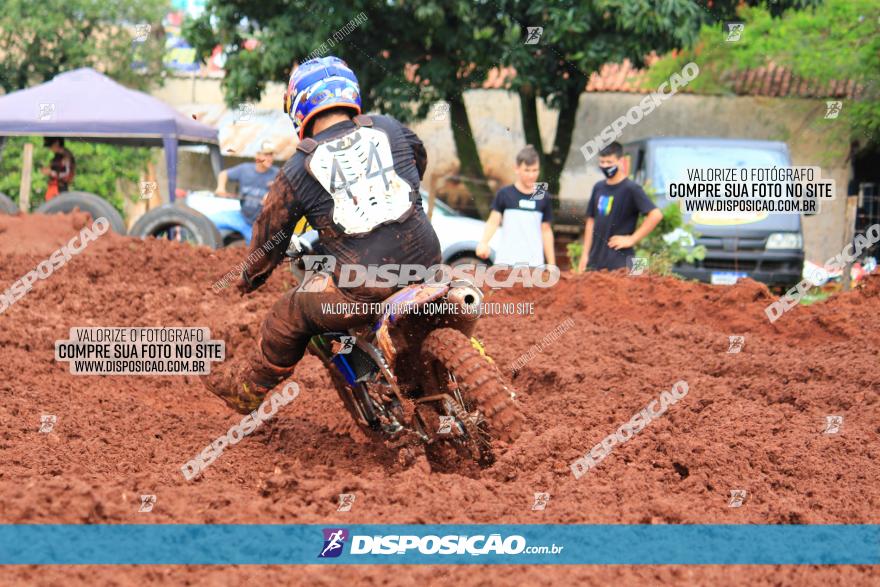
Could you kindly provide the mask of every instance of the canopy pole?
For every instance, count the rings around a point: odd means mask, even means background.
[[[32,181],[33,157],[34,145],[30,142],[25,142],[23,149],[23,161],[19,197],[19,207],[22,213],[28,213],[30,208],[30,197]]]
[[[174,137],[163,137],[163,144],[165,155],[169,195],[169,202],[174,203],[175,199],[177,172],[177,154],[178,140]]]
[[[208,144],[210,159],[215,179],[218,176],[222,169],[223,161],[219,145]]]

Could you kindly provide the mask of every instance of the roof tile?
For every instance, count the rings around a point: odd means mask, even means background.
[[[735,73],[726,76],[729,84],[735,94],[780,97],[824,97],[853,98],[861,88],[852,80],[837,80],[824,84],[813,82],[793,75],[790,70],[773,63],[763,67],[753,68]],[[591,74],[585,88],[585,92],[611,92],[648,93],[654,89],[647,85],[647,70],[635,68],[629,60],[625,60],[621,63],[608,63],[602,66],[599,71]],[[516,73],[513,68],[493,69],[481,87],[488,89],[503,88]],[[646,58],[646,64],[651,65],[660,58],[653,54]]]

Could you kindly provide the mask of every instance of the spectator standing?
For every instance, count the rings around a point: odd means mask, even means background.
[[[64,147],[64,138],[54,137],[44,137],[44,147],[48,147],[54,154],[50,165],[42,168],[40,172],[48,177],[48,184],[45,196],[45,201],[49,201],[60,193],[69,191],[75,175],[75,159],[71,151]]]
[[[263,202],[271,184],[279,172],[279,168],[273,165],[275,149],[273,143],[263,141],[253,163],[243,163],[229,169],[221,171],[218,177],[218,183],[215,193],[222,197],[238,198],[241,203],[241,210],[218,214],[212,218],[219,229],[233,230],[241,233],[247,244],[250,244],[253,224],[262,210]],[[230,180],[239,183],[239,194],[227,192],[227,184]]]
[[[583,249],[578,268],[581,273],[587,268],[611,270],[628,267],[628,262],[635,254],[634,247],[652,231],[663,218],[663,214],[650,199],[640,185],[627,178],[622,163],[623,148],[619,143],[613,142],[599,152],[599,166],[606,179],[595,184],[587,209]],[[636,229],[639,214],[646,215],[644,222]]]
[[[489,257],[489,242],[499,227],[503,226],[500,243],[494,263],[507,265],[526,264],[530,266],[555,265],[554,239],[552,229],[552,208],[551,195],[546,189],[546,184],[535,183],[540,173],[539,155],[532,145],[527,145],[517,154],[515,171],[517,179],[514,184],[502,187],[495,196],[490,215],[487,219],[483,237],[476,250],[477,256],[484,259]]]

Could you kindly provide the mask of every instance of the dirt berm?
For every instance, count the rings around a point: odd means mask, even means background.
[[[349,433],[346,415],[319,361],[307,356],[293,376],[303,392],[269,424],[227,451],[196,481],[185,481],[179,467],[240,419],[191,377],[75,376],[54,359],[54,344],[76,326],[208,326],[233,355],[252,342],[265,312],[293,280],[282,266],[257,293],[241,298],[231,287],[214,294],[212,285],[243,259],[242,249],[214,251],[179,243],[123,237],[111,233],[101,237],[0,314],[0,523],[632,523],[729,523],[782,524],[880,523],[880,278],[820,305],[796,308],[771,325],[763,311],[773,298],[763,285],[748,280],[734,287],[716,287],[666,278],[604,274],[565,276],[555,288],[498,290],[489,302],[534,302],[535,314],[491,316],[481,321],[477,334],[503,369],[539,343],[543,346],[512,380],[531,428],[488,469],[469,475],[400,468],[395,454]],[[58,585],[258,584],[461,585],[660,584],[842,585],[880,583],[880,569],[865,567],[421,567],[6,567],[0,583]],[[83,214],[61,216],[0,217],[0,291],[5,290],[89,222]],[[680,379],[688,382],[689,394],[580,479],[573,477],[569,465]],[[339,493],[357,494],[352,512],[336,512]],[[141,493],[158,496],[152,513],[138,513]],[[531,511],[536,491],[552,494],[545,511]],[[824,434],[828,415],[844,417],[839,433]],[[58,416],[52,433],[39,433],[42,414]],[[728,353],[730,335],[745,336],[741,353]],[[729,507],[730,491],[747,490],[743,506]],[[558,340],[542,342],[554,330],[562,333]]]

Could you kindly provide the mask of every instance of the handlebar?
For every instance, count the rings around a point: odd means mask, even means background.
[[[289,246],[285,252],[285,256],[294,260],[299,260],[304,255],[312,254],[313,249],[310,243],[302,239],[300,235],[293,235]]]

